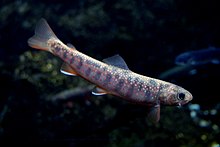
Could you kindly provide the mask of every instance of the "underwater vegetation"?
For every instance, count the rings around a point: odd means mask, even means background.
[[[167,0],[143,1],[121,0],[117,1],[111,0],[102,1],[92,0],[88,1],[84,0],[69,1],[67,0],[41,1],[2,0],[0,4],[0,79],[1,84],[0,109],[0,144],[33,145],[81,146],[85,145],[104,146],[162,146],[198,146],[219,147],[220,130],[219,126],[220,122],[219,111],[220,107],[218,82],[220,84],[220,64],[213,64],[212,59],[219,59],[216,53],[211,55],[210,45],[219,48],[220,25],[218,1],[203,1]],[[184,87],[192,93],[193,99],[189,105],[178,107],[161,107],[161,118],[159,123],[155,124],[148,121],[146,116],[147,112],[147,107],[128,103],[110,95],[100,96],[94,96],[90,93],[94,86],[81,78],[67,76],[60,73],[61,61],[48,53],[32,50],[27,43],[27,39],[31,37],[37,21],[42,17],[48,20],[59,38],[66,43],[72,43],[77,49],[90,56],[100,60],[119,53],[125,60],[131,70],[144,75],[168,81]],[[200,65],[176,65],[175,60],[179,54],[189,53],[184,57],[184,63],[188,63],[188,55]]]

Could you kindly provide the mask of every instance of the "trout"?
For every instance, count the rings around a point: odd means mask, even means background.
[[[61,72],[65,74],[75,76],[79,76],[92,83],[96,86],[92,92],[94,95],[98,95],[111,94],[121,98],[130,102],[141,104],[149,107],[148,116],[152,122],[158,122],[160,118],[160,106],[165,105],[180,106],[187,103],[192,100],[192,96],[190,92],[181,87],[171,83],[157,79],[141,75],[134,72],[130,70],[121,56],[117,55],[104,59],[103,62],[97,60],[78,51],[73,45],[69,44],[66,45],[58,39],[48,24],[46,20],[42,18],[37,24],[35,30],[35,35],[28,40],[28,44],[30,47],[42,50],[47,51],[62,59],[64,63],[61,68]]]

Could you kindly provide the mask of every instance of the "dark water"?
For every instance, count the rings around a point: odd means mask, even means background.
[[[87,145],[106,146],[174,146],[202,146],[219,147],[220,129],[220,116],[219,112],[220,106],[219,85],[220,65],[207,63],[200,66],[176,67],[175,62],[176,56],[187,51],[207,48],[211,46],[220,48],[220,30],[219,7],[216,0],[208,1],[172,0],[166,1],[154,0],[156,1],[108,0],[104,1],[90,0],[62,1],[58,0],[38,1],[3,1],[0,4],[0,79],[1,85],[0,108],[0,144],[4,143],[8,145],[14,143],[18,145],[26,144],[42,145],[77,146]],[[163,73],[162,79],[182,86],[191,92],[194,98],[191,104],[179,108],[175,107],[162,107],[160,123],[154,125],[146,119],[147,107],[136,105],[125,102],[113,96],[92,96],[90,90],[90,84],[79,78],[62,75],[59,71],[62,61],[50,54],[35,50],[27,46],[27,39],[33,35],[36,22],[42,17],[46,19],[58,37],[65,43],[72,43],[78,50],[100,60],[119,53],[125,60],[131,70],[144,75],[158,78]]]

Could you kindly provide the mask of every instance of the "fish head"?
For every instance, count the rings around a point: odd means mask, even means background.
[[[181,106],[187,103],[193,99],[192,94],[188,91],[181,87],[173,84],[166,84],[162,86],[161,87],[159,94],[159,98],[158,98],[160,103],[164,105],[174,105]]]

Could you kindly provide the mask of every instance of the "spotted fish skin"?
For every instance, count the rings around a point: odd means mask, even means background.
[[[148,116],[155,122],[159,121],[160,111],[160,105],[182,105],[192,100],[192,95],[186,90],[174,84],[145,76],[135,73],[128,69],[127,65],[122,58],[118,55],[112,57],[107,59],[103,60],[104,62],[99,61],[84,54],[76,50],[72,45],[67,46],[58,39],[44,19],[41,19],[37,25],[35,31],[35,35],[28,40],[28,44],[32,47],[38,49],[49,51],[63,60],[65,64],[61,70],[64,73],[71,75],[77,75],[89,81],[97,86],[97,90],[94,94],[112,94],[122,98],[128,101],[141,104],[150,106],[150,110]]]
[[[142,76],[135,73],[129,70],[122,69],[99,61],[68,47],[62,44],[58,40],[53,40],[47,45],[52,49],[53,53],[61,58],[67,63],[76,71],[78,75],[100,87],[106,91],[107,93],[119,96],[127,100],[132,102],[145,104],[154,103],[156,99],[157,94],[160,88],[160,82],[156,81],[156,79],[151,78]]]
[[[124,69],[101,62],[90,57],[77,51],[76,49],[72,49],[67,46],[58,40],[56,39],[52,39],[48,41],[48,45],[53,53],[58,56],[71,66],[77,73],[79,75],[92,83],[93,83],[99,87],[103,88],[107,92],[119,96],[129,101],[137,103],[147,104],[155,102],[157,94],[160,88],[160,83],[158,80],[151,78],[139,75],[129,70]]]

